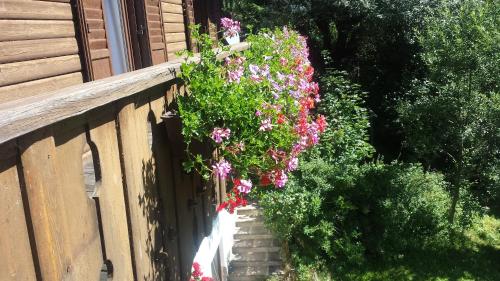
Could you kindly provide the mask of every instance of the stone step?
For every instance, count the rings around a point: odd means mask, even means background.
[[[251,238],[243,239],[235,239],[234,242],[233,249],[243,247],[241,248],[258,247],[280,247],[281,245],[279,241],[280,240],[275,239],[271,237],[272,238],[260,239],[249,239]]]
[[[244,226],[236,227],[236,233],[239,234],[271,234],[271,231],[266,228],[264,224],[255,224],[257,225]]]
[[[251,217],[258,216],[262,216],[262,211],[259,209],[254,207],[252,208],[244,207],[246,208],[240,208],[236,210],[237,215],[240,216],[247,216]]]
[[[235,247],[233,250],[233,252],[238,254],[251,253],[267,252],[270,253],[276,252],[280,252],[281,248],[279,247]]]
[[[281,260],[281,256],[279,252],[247,252],[245,253],[236,253],[235,252],[233,261],[261,261],[265,262],[274,261],[279,261]]]
[[[261,234],[243,234],[238,233],[234,234],[234,239],[237,240],[254,240],[269,239],[273,239],[274,237],[273,235],[269,233]]]
[[[243,227],[260,226],[264,226],[264,221],[263,219],[255,218],[241,218],[236,220],[236,226],[239,227]]]
[[[228,281],[266,281],[268,277],[269,276],[262,275],[244,276],[231,276],[231,274],[228,278]]]
[[[247,276],[263,276],[261,275],[267,276],[281,271],[282,261],[232,261],[229,270],[229,275],[234,277]]]

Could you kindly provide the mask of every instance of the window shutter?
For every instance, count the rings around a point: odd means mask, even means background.
[[[162,13],[160,5],[160,0],[145,0],[146,21],[147,23],[149,39],[151,56],[152,65],[154,65],[165,62],[167,60],[165,39],[163,30],[162,25],[163,20],[162,17]]]
[[[107,36],[105,26],[102,0],[78,0],[78,8],[80,28],[81,38],[81,44],[84,51],[84,56],[85,66],[87,70],[87,80],[96,80],[111,76],[113,72],[112,71],[110,52],[108,48]]]
[[[184,21],[184,13],[183,4],[182,0],[162,0],[161,6],[162,14],[163,26],[163,30],[165,35],[166,51],[167,49],[168,60],[176,59],[175,52],[187,49],[187,44],[186,35],[189,31]]]

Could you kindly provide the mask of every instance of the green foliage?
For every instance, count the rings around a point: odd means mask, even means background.
[[[324,115],[329,117],[329,127],[321,137],[321,146],[318,148],[322,158],[330,162],[334,161],[339,164],[346,165],[354,165],[358,164],[360,160],[371,157],[374,151],[372,147],[369,143],[368,129],[370,125],[368,119],[368,113],[365,107],[363,107],[363,99],[367,93],[362,91],[359,85],[351,83],[347,78],[346,72],[328,71],[320,78],[322,92],[325,93],[322,101],[319,106],[319,112]]]
[[[428,69],[428,80],[415,81],[405,100],[400,103],[399,109],[400,119],[406,133],[406,145],[414,154],[415,159],[422,162],[428,167],[442,171],[451,185],[453,200],[450,212],[450,220],[454,219],[457,208],[461,206],[464,212],[460,222],[464,225],[470,224],[476,201],[499,212],[500,179],[498,175],[500,170],[500,93],[498,84],[500,57],[500,18],[498,14],[500,7],[497,1],[468,1],[446,5],[426,20],[425,29],[420,33],[419,40],[424,49],[422,55]]]
[[[277,168],[277,162],[267,154],[272,149],[289,153],[293,144],[297,142],[299,137],[293,128],[298,119],[299,103],[287,92],[277,97],[273,96],[273,84],[271,78],[278,82],[277,74],[299,76],[308,65],[307,58],[302,58],[302,64],[292,64],[298,57],[293,52],[305,48],[296,32],[277,29],[273,31],[267,30],[246,39],[253,47],[234,55],[224,62],[218,59],[209,35],[198,33],[197,28],[193,28],[193,36],[199,44],[201,62],[183,62],[181,69],[181,78],[186,82],[188,94],[178,98],[178,105],[183,124],[182,132],[189,147],[193,141],[206,142],[210,139],[215,128],[230,129],[230,136],[219,145],[219,157],[231,163],[234,178],[246,178],[250,176],[258,179],[260,174]],[[191,154],[184,166],[188,170],[194,168],[208,179],[212,170],[208,159],[203,159],[200,154]],[[255,82],[252,78],[249,70],[251,65],[262,68],[267,67],[269,74],[258,78],[263,81]],[[260,132],[262,118],[255,115],[257,110],[270,119],[273,127],[269,132]],[[237,71],[242,69],[237,82],[230,80],[229,73]],[[287,121],[276,124],[280,114]],[[311,121],[308,112],[305,121]],[[280,60],[286,60],[287,64],[283,64]]]
[[[303,270],[304,277],[310,268],[325,268],[334,276],[352,266],[363,264],[367,258],[379,257],[391,260],[418,247],[429,247],[445,239],[448,228],[446,217],[450,198],[445,190],[446,184],[440,174],[424,172],[419,165],[406,165],[395,163],[388,165],[378,162],[366,164],[361,163],[372,154],[372,148],[367,142],[366,131],[368,127],[367,115],[360,105],[361,92],[357,86],[350,83],[340,74],[333,72],[331,76],[321,79],[322,89],[328,93],[319,110],[325,113],[331,125],[325,133],[320,146],[305,157],[301,158],[301,168],[290,178],[289,185],[283,191],[262,193],[260,197],[260,203],[263,207],[266,221],[273,230],[288,243],[293,263]]]

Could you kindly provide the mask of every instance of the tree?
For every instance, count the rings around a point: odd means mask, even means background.
[[[401,121],[405,131],[407,147],[414,152],[415,158],[424,163],[429,168],[443,171],[451,185],[452,204],[449,213],[449,220],[454,222],[458,207],[464,210],[464,224],[470,216],[472,207],[471,197],[477,201],[498,211],[499,206],[500,184],[499,174],[500,168],[500,95],[498,82],[500,59],[500,19],[499,15],[500,5],[497,1],[479,1],[467,0],[445,5],[434,14],[426,19],[425,27],[418,36],[418,40],[423,49],[422,56],[428,71],[427,79],[414,81],[407,99],[401,102],[399,109]]]

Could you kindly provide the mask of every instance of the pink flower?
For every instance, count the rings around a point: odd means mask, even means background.
[[[272,125],[271,120],[272,119],[268,118],[261,121],[261,127],[260,125],[259,131],[271,131],[272,129]]]
[[[249,69],[252,75],[258,75],[258,74],[260,70],[260,68],[256,65],[250,64],[249,67]]]
[[[231,131],[227,127],[226,129],[217,127],[213,129],[212,136],[211,136],[214,141],[219,144],[220,143],[222,143],[223,139],[224,138],[229,139]]]
[[[288,177],[286,173],[282,170],[277,170],[275,173],[274,183],[276,187],[281,188],[283,188],[287,182],[288,181]]]
[[[216,165],[212,165],[213,170],[214,168],[214,173],[218,174],[223,180],[226,179],[227,175],[231,172],[232,168],[230,163],[224,160],[220,160],[219,163],[214,164]]]
[[[288,60],[286,58],[282,57],[280,59],[280,63],[282,66],[286,66],[288,64]]]
[[[287,171],[293,171],[297,169],[298,167],[298,161],[299,161],[297,157],[293,157],[288,161],[287,166]]]
[[[228,70],[228,81],[230,82],[234,82],[239,83],[244,71],[243,66],[242,68],[241,66],[236,69],[237,70],[231,71]]]
[[[241,179],[235,181],[235,186],[239,191],[239,192],[247,194],[251,191],[253,185],[252,184],[251,180],[245,180]]]
[[[237,35],[237,33],[241,31],[241,29],[240,22],[230,19],[225,17],[221,19],[221,24],[222,28],[224,31],[224,36],[227,37],[232,37],[236,35]]]
[[[255,116],[260,117],[262,114],[263,113],[259,110],[258,109],[255,113]]]

